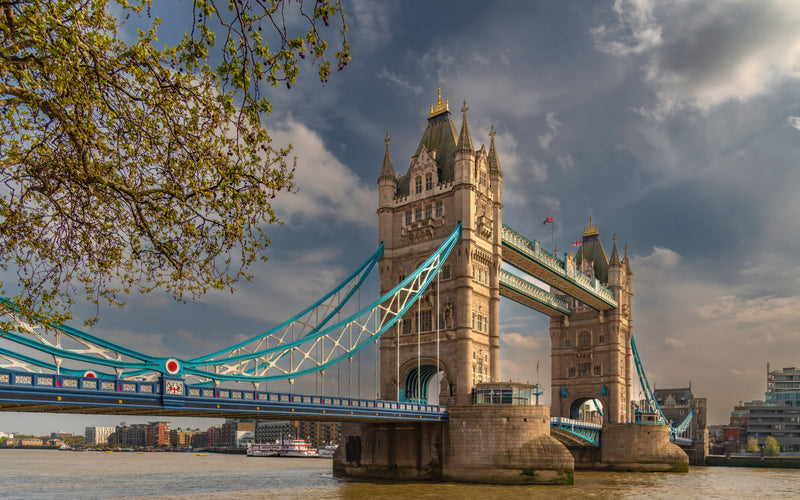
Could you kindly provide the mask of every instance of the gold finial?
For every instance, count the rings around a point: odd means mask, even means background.
[[[598,231],[597,228],[593,226],[592,221],[592,217],[590,217],[589,220],[589,226],[584,232],[584,236],[598,235]]]
[[[430,107],[430,117],[449,111],[449,98],[442,101],[441,96],[441,88],[437,86],[437,92],[438,94],[436,103]]]
[[[491,126],[491,131],[490,129],[489,135],[492,141],[494,141],[494,140],[496,133],[494,129],[493,123]]]
[[[388,145],[391,141],[390,136],[388,131],[387,130],[386,136],[384,142],[386,143],[387,147]]]

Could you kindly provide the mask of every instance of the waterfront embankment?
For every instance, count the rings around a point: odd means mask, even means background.
[[[773,468],[800,469],[800,456],[767,456],[745,455],[710,455],[706,457],[706,466],[746,467]]]

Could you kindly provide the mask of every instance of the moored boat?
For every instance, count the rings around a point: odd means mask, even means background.
[[[247,456],[258,457],[296,457],[305,458],[318,456],[317,450],[308,443],[301,439],[291,439],[289,440],[279,440],[274,443],[258,444],[252,444],[248,446],[247,452]]]

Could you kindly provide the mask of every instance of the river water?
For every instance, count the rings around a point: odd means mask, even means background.
[[[800,470],[711,467],[691,467],[689,474],[576,472],[574,486],[496,486],[443,483],[408,483],[348,482],[332,477],[330,459],[251,458],[241,455],[178,453],[82,452],[2,449],[0,453],[0,498],[27,499],[113,499],[117,498],[268,499],[276,498],[303,499],[445,499],[583,498],[797,498],[800,494]]]

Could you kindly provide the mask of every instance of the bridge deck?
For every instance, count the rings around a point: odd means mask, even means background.
[[[504,223],[502,229],[503,260],[534,277],[597,310],[605,310],[618,308],[618,304],[612,292],[600,285],[596,279],[591,279],[573,269],[567,270],[564,262],[542,249],[539,242],[530,240],[522,236]]]
[[[225,388],[201,387],[184,384],[183,379],[162,378],[159,382],[147,382],[29,373],[0,370],[0,411],[96,414],[208,417],[377,422],[396,421],[448,421],[446,407],[433,405],[341,397],[276,393]]]
[[[508,298],[526,306],[549,316],[570,315],[571,312],[566,301],[509,272],[501,270],[499,275],[500,287],[500,295]]]

